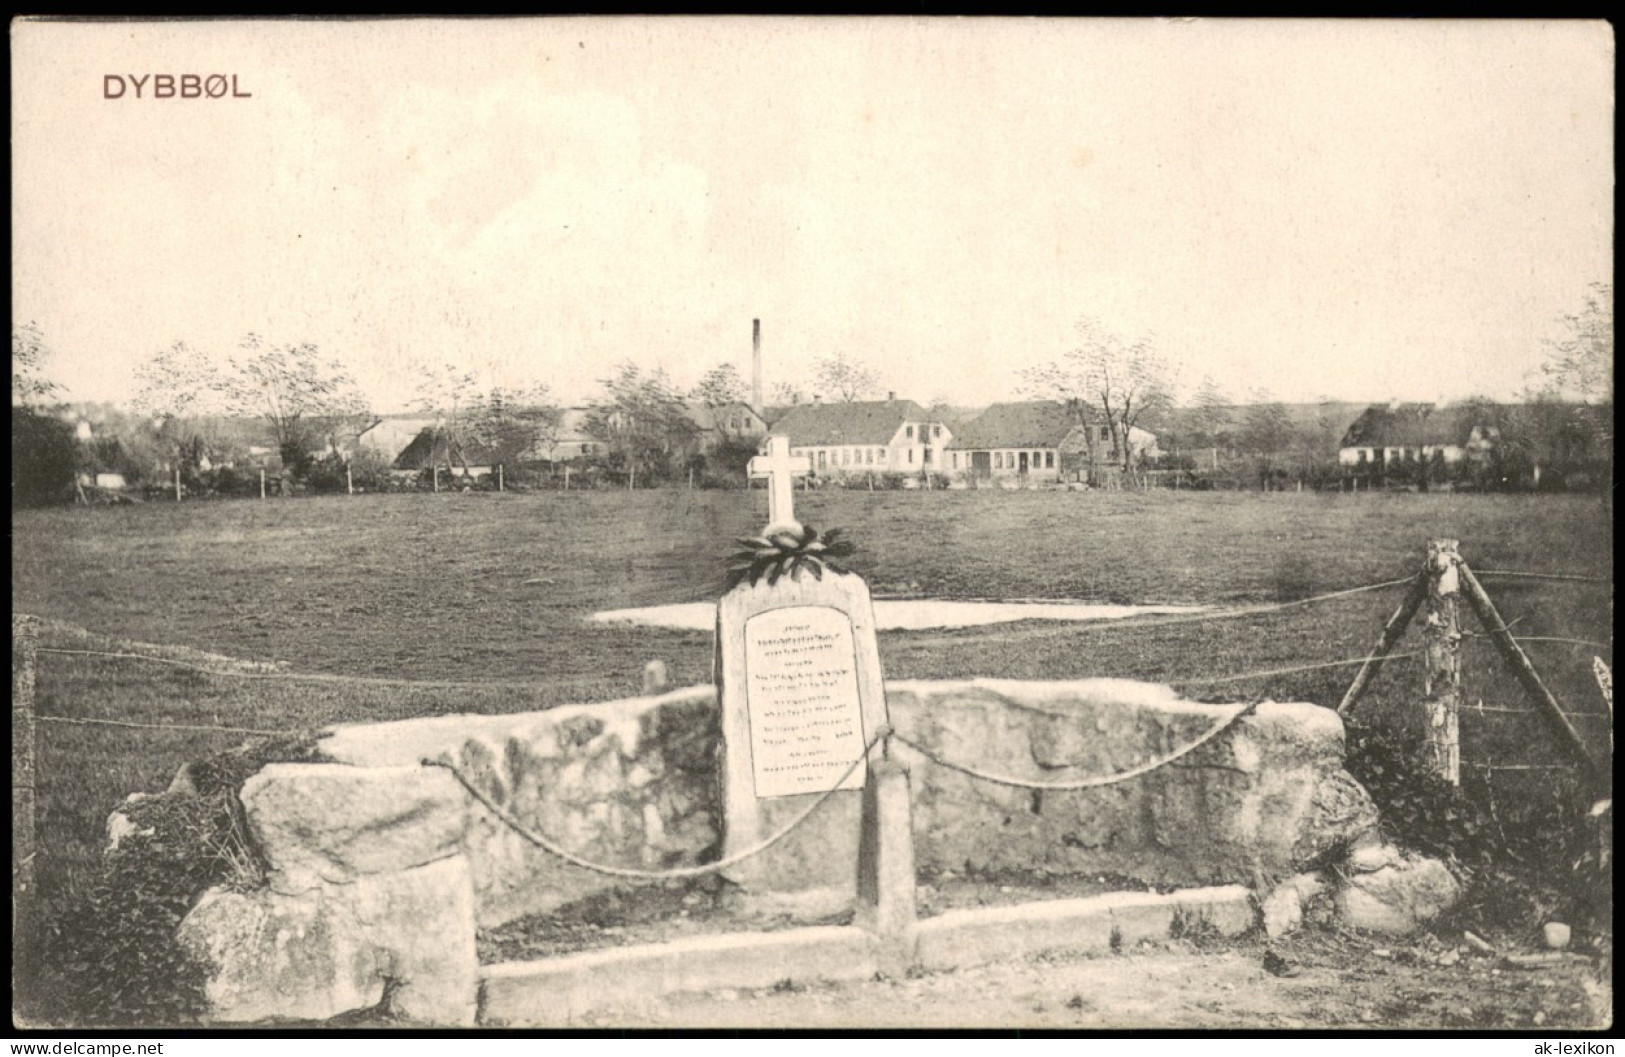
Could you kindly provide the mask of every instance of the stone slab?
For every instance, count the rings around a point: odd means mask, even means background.
[[[841,981],[869,979],[877,972],[874,939],[865,930],[848,926],[825,926],[764,933],[719,934],[658,944],[589,952],[533,962],[511,962],[485,967],[482,974],[482,1022],[487,1026],[568,1026],[577,1018],[597,1010],[642,1003],[660,995],[725,988],[766,988],[782,981]]]
[[[1092,897],[953,911],[920,921],[915,931],[917,964],[927,970],[947,970],[1025,957],[1046,951],[1105,952],[1117,945],[1168,939],[1177,931],[1204,925],[1223,937],[1238,936],[1254,926],[1257,915],[1248,889],[1236,885],[1162,893],[1113,893]]]

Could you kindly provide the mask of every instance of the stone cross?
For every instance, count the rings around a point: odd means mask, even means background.
[[[752,458],[749,464],[749,474],[752,479],[765,478],[769,479],[769,519],[768,530],[801,527],[793,515],[793,479],[813,472],[809,455],[795,456],[790,453],[788,438],[779,434],[768,437],[766,453]]]

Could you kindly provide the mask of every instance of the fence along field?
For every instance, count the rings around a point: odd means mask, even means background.
[[[648,659],[666,660],[677,685],[710,681],[710,635],[586,623],[596,609],[715,598],[728,540],[761,521],[762,493],[640,492],[492,496],[412,495],[28,512],[14,516],[13,608],[44,617],[37,680],[37,887],[49,903],[84,883],[98,869],[107,813],[129,792],[163,790],[181,763],[240,745],[257,731],[297,733],[335,722],[463,712],[509,712],[635,695]],[[1594,656],[1612,664],[1611,517],[1593,497],[1099,493],[811,493],[797,509],[809,524],[845,528],[861,547],[855,562],[882,596],[1197,602],[1221,607],[1220,618],[1149,618],[1092,625],[1029,624],[881,635],[888,678],[1113,676],[1160,681],[1205,700],[1310,700],[1334,708],[1419,565],[1428,538],[1453,536],[1576,727],[1606,767],[1612,727],[1592,672]],[[1490,792],[1505,826],[1578,790],[1573,759],[1537,715],[1490,642],[1464,618],[1462,748],[1464,786]],[[1354,712],[1350,727],[1407,727],[1420,697],[1419,636],[1411,633]]]

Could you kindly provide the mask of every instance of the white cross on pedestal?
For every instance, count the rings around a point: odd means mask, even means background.
[[[795,456],[790,453],[788,437],[776,435],[768,438],[766,453],[752,458],[749,464],[749,474],[752,479],[765,478],[769,479],[769,532],[779,529],[800,529],[800,524],[795,519],[793,509],[793,483],[795,477],[812,473],[811,458],[805,455]]]

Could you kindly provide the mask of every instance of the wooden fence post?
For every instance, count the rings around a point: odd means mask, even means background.
[[[1351,708],[1363,695],[1380,670],[1387,657],[1414,617],[1427,595],[1427,576],[1425,572],[1413,580],[1400,604],[1385,625],[1375,649],[1362,666],[1344,697],[1337,707],[1337,712],[1341,714]]]
[[[175,497],[177,502],[182,502],[182,491],[181,472],[178,466],[174,472],[174,483]]]
[[[1460,785],[1459,713],[1461,702],[1461,637],[1457,610],[1460,588],[1458,540],[1441,538],[1429,541],[1427,561],[1427,612],[1422,624],[1425,637],[1423,703],[1425,730],[1424,761],[1430,771],[1452,785]]]
[[[260,497],[262,500],[266,498],[266,472],[262,467],[259,472],[260,484]]]
[[[439,491],[439,470],[438,466],[432,467],[433,481],[433,491],[438,494]]]
[[[354,493],[353,482],[351,466],[348,462],[346,465],[346,472],[347,494],[352,496]]]
[[[13,655],[12,660],[12,725],[13,933],[16,950],[13,981],[18,982],[20,964],[31,949],[32,907],[34,888],[36,845],[35,828],[36,778],[35,712],[34,708],[39,622],[37,617],[14,614],[12,618]]]
[[[497,468],[498,488],[500,493],[505,491],[504,484],[503,464],[498,464]]]

